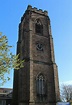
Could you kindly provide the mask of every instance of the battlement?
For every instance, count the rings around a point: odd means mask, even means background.
[[[45,16],[48,16],[48,13],[45,9],[44,11],[41,9],[37,9],[35,6],[34,8],[30,5],[28,5],[27,9],[21,18],[21,22],[23,20],[27,12],[28,14],[28,11],[31,11]]]
[[[35,6],[33,9],[31,5],[28,5],[27,10],[33,11],[44,15],[48,16],[48,13],[45,9],[44,11],[41,9],[37,9]]]

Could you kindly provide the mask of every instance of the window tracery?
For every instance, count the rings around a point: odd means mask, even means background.
[[[45,81],[44,77],[41,73],[39,76],[38,74],[37,81],[37,96],[39,97],[40,101],[43,101],[46,95],[46,92]]]

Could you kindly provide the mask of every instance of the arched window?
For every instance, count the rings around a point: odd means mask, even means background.
[[[45,84],[45,80],[43,75],[41,73],[39,76],[38,74],[37,81],[37,95],[41,97],[44,97],[46,93]]]
[[[35,28],[35,32],[39,34],[42,34],[43,32],[43,25],[41,23],[40,19],[37,19],[36,21]]]

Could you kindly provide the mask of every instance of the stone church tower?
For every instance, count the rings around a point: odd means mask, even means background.
[[[14,78],[13,95],[13,105],[56,105],[56,102],[58,102],[60,98],[59,95],[59,88],[58,77],[58,73],[57,66],[55,62],[54,52],[53,41],[51,30],[50,19],[48,15],[47,11],[42,11],[40,8],[38,11],[38,9],[29,5],[22,18],[21,17],[21,22],[19,25],[19,34],[17,46],[17,53],[20,53],[20,57],[21,59],[25,59],[24,66],[25,67],[17,71],[14,71]]]

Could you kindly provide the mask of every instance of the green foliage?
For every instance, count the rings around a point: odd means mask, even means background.
[[[1,32],[0,34],[0,81],[3,81],[1,83],[3,84],[7,81],[5,80],[10,80],[10,78],[9,77],[5,78],[5,74],[8,73],[9,74],[11,69],[13,69],[18,70],[18,69],[23,67],[23,65],[24,59],[22,62],[19,58],[19,54],[17,55],[13,55],[11,51],[9,50],[13,47],[8,45],[8,40],[6,36],[4,34],[3,36]]]

